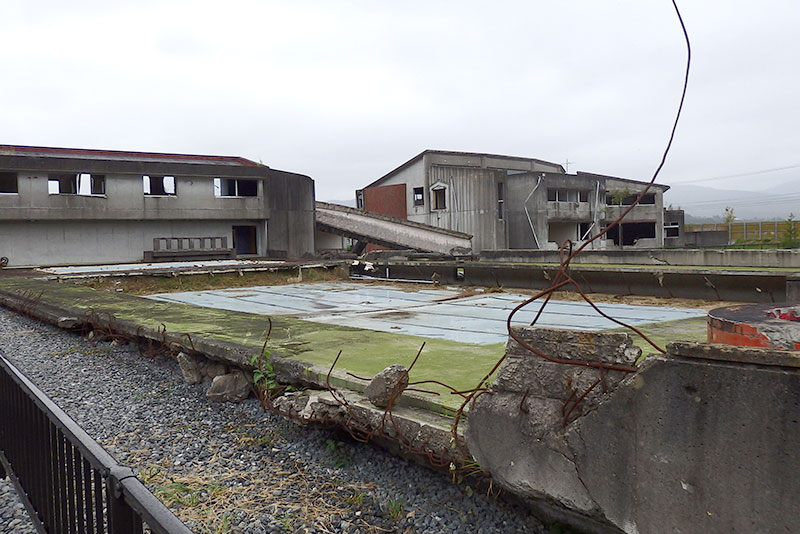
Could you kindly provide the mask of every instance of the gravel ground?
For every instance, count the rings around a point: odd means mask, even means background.
[[[182,382],[179,369],[171,358],[142,356],[136,347],[91,341],[0,308],[0,350],[122,464],[135,468],[146,485],[195,532],[251,534],[262,533],[360,533],[394,532],[407,534],[460,533],[543,533],[547,530],[529,513],[450,482],[448,477],[367,445],[352,441],[340,433],[313,427],[303,427],[264,411],[254,398],[239,404],[215,404],[205,400],[206,385],[188,385]],[[8,481],[0,481],[0,532],[33,532],[28,519]]]

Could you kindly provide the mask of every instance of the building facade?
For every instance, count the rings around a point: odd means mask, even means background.
[[[595,236],[620,215],[646,186],[646,182],[583,172],[568,175],[561,165],[536,159],[484,154],[426,150],[356,193],[358,207],[374,212],[398,217],[473,235],[473,251],[497,249],[553,249],[567,239],[580,242]],[[619,226],[610,230],[604,238],[592,244],[597,248],[633,247],[656,248],[664,247],[664,222],[663,193],[669,186],[655,184]]]
[[[0,146],[0,255],[9,257],[10,265],[51,265],[132,262],[142,261],[146,252],[153,250],[155,240],[166,238],[222,237],[237,256],[295,258],[314,253],[314,183],[308,176],[277,170],[239,157],[207,156],[14,146]]]

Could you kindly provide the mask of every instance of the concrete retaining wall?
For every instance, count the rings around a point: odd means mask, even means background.
[[[773,267],[800,268],[800,250],[795,249],[757,250],[743,250],[665,249],[629,250],[585,250],[573,260],[571,264],[651,265],[681,265],[688,266],[768,268]],[[480,252],[480,261],[527,263],[560,263],[558,251],[536,250],[496,250]]]
[[[509,355],[488,395],[481,396],[471,413],[467,437],[471,453],[502,485],[527,498],[546,515],[565,518],[589,531],[637,534],[671,532],[726,534],[734,532],[796,532],[800,508],[800,454],[800,353],[704,344],[673,343],[665,356],[651,356],[637,372],[624,377],[615,390],[613,380],[600,393],[595,389],[581,413],[564,427],[560,420],[562,400],[569,406],[569,388],[577,387],[577,396],[587,387],[565,382],[565,373],[546,373],[541,359],[510,345]],[[516,332],[532,342],[538,339],[537,329],[521,328]],[[533,377],[521,385],[520,377]],[[621,374],[609,371],[610,378]]]
[[[594,267],[577,265],[570,270],[572,275],[585,292],[651,296],[670,298],[685,298],[742,302],[782,302],[787,300],[787,280],[795,273],[787,272],[728,271],[704,269],[637,268]],[[394,279],[435,280],[441,283],[516,288],[543,289],[550,286],[557,270],[556,266],[493,263],[485,262],[448,262],[396,261],[374,261],[375,271],[358,273],[369,275],[377,272]]]

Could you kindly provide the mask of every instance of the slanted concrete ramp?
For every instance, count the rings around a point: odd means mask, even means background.
[[[388,247],[409,249],[453,255],[470,255],[472,251],[472,235],[387,216],[368,212],[340,205],[316,201],[316,227],[322,231]]]

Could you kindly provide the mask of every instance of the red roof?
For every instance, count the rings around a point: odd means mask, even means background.
[[[126,160],[130,161],[137,160],[194,163],[206,163],[245,166],[259,166],[259,164],[248,159],[236,156],[216,156],[181,154],[119,151],[111,150],[81,149],[42,147],[11,145],[0,145],[0,155],[14,155],[40,157],[97,159],[122,161]]]

